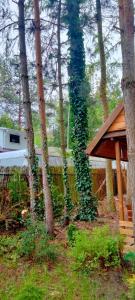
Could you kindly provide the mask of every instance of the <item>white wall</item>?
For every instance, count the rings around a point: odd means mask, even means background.
[[[11,150],[17,150],[26,149],[27,146],[25,145],[27,144],[26,141],[26,136],[25,132],[21,132],[16,130],[10,129],[8,129],[0,128],[0,147],[5,148]],[[12,142],[10,141],[10,137],[11,133],[12,135],[16,135],[20,137],[20,139],[19,143]]]
[[[4,143],[4,131],[0,130],[0,147],[2,147],[3,149],[4,145],[3,147]]]

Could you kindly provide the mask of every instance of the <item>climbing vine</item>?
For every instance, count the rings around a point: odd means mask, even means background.
[[[85,152],[88,136],[87,104],[88,89],[88,85],[85,76],[85,56],[83,36],[80,19],[80,6],[81,0],[66,0],[67,8],[68,35],[70,43],[69,54],[70,55],[69,62],[69,91],[70,103],[73,116],[73,128],[72,132],[73,150],[74,161],[76,172],[77,186],[80,197],[80,208],[78,216],[80,220],[94,220],[97,214],[96,201],[92,194],[92,183],[91,176],[89,168],[89,162]]]
[[[66,208],[66,212],[67,216],[70,216],[70,214],[73,208],[73,204],[72,203],[70,191],[68,177],[68,169],[67,160],[65,157],[63,160],[63,174],[64,184],[66,188],[66,193],[64,197],[64,200]]]

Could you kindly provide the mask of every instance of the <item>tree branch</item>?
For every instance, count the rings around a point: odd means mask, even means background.
[[[124,30],[114,25],[113,28],[120,32],[124,32]]]
[[[14,0],[11,1],[18,5],[18,4],[19,3]]]
[[[18,21],[15,21],[11,23],[4,26],[5,27],[0,28],[0,32],[4,31],[6,28],[13,26],[13,25],[18,23]]]

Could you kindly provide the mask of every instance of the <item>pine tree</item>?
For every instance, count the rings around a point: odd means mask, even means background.
[[[59,0],[58,3],[58,8],[57,27],[57,34],[58,52],[57,56],[58,68],[58,76],[59,96],[59,112],[60,116],[59,117],[60,130],[61,144],[61,148],[63,163],[63,173],[64,189],[65,209],[66,218],[67,217],[69,217],[72,207],[71,196],[69,187],[68,176],[68,169],[66,155],[65,136],[64,114],[64,99],[63,95],[62,78],[62,62],[61,43],[61,13],[62,5],[61,0]]]
[[[46,108],[44,95],[43,74],[42,65],[41,44],[41,37],[40,32],[41,28],[40,23],[40,16],[39,1],[37,0],[33,0],[34,8],[34,17],[35,35],[35,39],[36,61],[37,77],[38,97],[39,108],[40,120],[41,131],[42,147],[42,166],[43,188],[44,197],[45,209],[45,213],[46,229],[49,234],[52,235],[54,234],[54,227],[53,210],[52,199],[50,183],[49,177],[48,162],[48,150],[47,137],[46,116]]]
[[[19,0],[18,4],[19,10],[19,23],[18,21],[19,29],[19,36],[20,58],[20,68],[21,78],[23,97],[23,104],[24,108],[26,132],[27,140],[28,157],[29,175],[30,197],[30,203],[31,213],[32,219],[35,219],[35,206],[37,198],[38,190],[37,166],[36,156],[35,152],[34,143],[34,136],[32,120],[31,101],[30,99],[29,86],[28,72],[27,65],[26,42],[25,44],[25,25],[24,10],[24,6],[25,0]]]
[[[106,62],[106,58],[105,51],[103,34],[102,25],[102,17],[101,2],[100,0],[96,0],[96,16],[98,35],[98,41],[100,60],[101,79],[100,82],[100,98],[103,108],[104,117],[104,121],[106,121],[106,120],[109,115],[109,106],[107,96],[107,79]],[[114,202],[113,184],[113,180],[112,161],[108,159],[106,161],[106,187],[107,195],[108,207],[110,211],[115,209]]]

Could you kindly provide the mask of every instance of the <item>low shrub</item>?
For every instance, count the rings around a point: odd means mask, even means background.
[[[10,260],[15,261],[21,257],[25,257],[29,259],[32,259],[38,262],[40,262],[44,260],[49,261],[55,261],[57,258],[58,253],[57,252],[56,246],[52,244],[48,235],[45,230],[45,227],[43,222],[36,222],[33,224],[29,222],[27,225],[27,229],[24,231],[15,236],[1,236],[0,239],[0,256]]]
[[[105,268],[109,268],[113,267],[120,266],[121,260],[121,255],[120,255],[123,245],[123,239],[119,236],[121,235],[115,235],[114,238],[110,232],[110,231],[108,226],[105,226],[101,228],[98,227],[94,228],[91,234],[88,231],[84,230],[77,231],[75,234],[75,238],[73,246],[71,250],[71,255],[74,257],[75,261],[75,268],[83,271],[88,272],[97,268],[101,269]]]
[[[31,258],[37,261],[48,260],[52,260],[54,261],[57,257],[57,253],[56,248],[52,243],[51,245],[49,237],[45,230],[45,227],[43,222],[34,222],[34,224],[30,223],[29,224],[27,227],[27,230],[22,233],[21,236],[19,254],[20,252],[20,256],[24,256],[28,258]]]
[[[19,236],[6,236],[2,235],[4,236],[0,236],[0,255],[1,257],[4,256],[12,257],[13,254],[17,253],[18,249],[19,241]]]
[[[67,235],[68,241],[71,246],[73,246],[73,245],[75,241],[75,236],[78,229],[77,228],[75,224],[70,224],[68,227],[67,231]]]
[[[124,260],[131,268],[134,273],[135,270],[135,253],[133,252],[127,252],[124,256]]]

